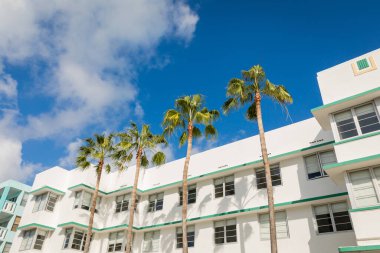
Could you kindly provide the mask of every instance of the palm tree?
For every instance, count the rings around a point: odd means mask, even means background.
[[[162,144],[166,145],[167,143],[163,135],[153,135],[149,125],[143,124],[141,130],[139,131],[138,127],[135,123],[131,122],[131,126],[125,132],[118,135],[120,137],[120,141],[117,146],[117,151],[115,154],[114,158],[118,160],[117,164],[120,169],[124,169],[124,164],[132,160],[134,153],[136,156],[136,168],[134,182],[131,199],[131,204],[129,212],[129,219],[127,237],[126,253],[130,253],[132,244],[132,233],[136,203],[137,188],[139,179],[140,167],[148,167],[150,162],[148,156],[152,156],[150,159],[153,165],[161,165],[165,163],[166,157],[164,153],[155,149]]]
[[[108,174],[111,170],[111,165],[107,162],[111,161],[115,150],[113,141],[114,135],[110,134],[109,135],[103,134],[95,134],[93,138],[89,138],[85,139],[84,145],[79,148],[79,152],[76,161],[76,165],[80,168],[84,170],[91,168],[94,168],[96,172],[96,185],[94,193],[92,197],[92,201],[90,211],[90,215],[88,228],[86,240],[84,249],[84,253],[88,253],[89,251],[92,233],[93,224],[94,220],[94,216],[101,178],[103,170]]]
[[[177,129],[181,130],[179,141],[180,146],[184,145],[187,141],[187,150],[183,173],[182,196],[182,223],[183,253],[188,253],[187,230],[187,215],[188,193],[188,186],[187,181],[189,164],[191,155],[193,138],[200,138],[203,134],[206,138],[216,136],[217,132],[215,128],[212,124],[219,116],[218,110],[210,110],[204,107],[204,101],[203,96],[199,94],[196,94],[191,96],[182,96],[175,101],[174,109],[170,109],[166,111],[163,120],[164,134],[168,135],[172,135]],[[195,125],[204,125],[204,133]]]
[[[262,119],[261,102],[264,95],[272,99],[286,109],[286,103],[292,103],[292,98],[291,96],[283,85],[275,85],[268,80],[263,69],[260,65],[255,65],[247,71],[242,71],[242,79],[235,78],[231,79],[228,85],[226,94],[228,99],[226,101],[223,105],[223,112],[228,113],[231,109],[235,109],[248,104],[249,106],[246,113],[246,117],[248,120],[257,121],[259,130],[261,149],[265,171],[269,212],[270,227],[271,249],[271,253],[277,253],[277,245],[275,221],[274,203],[272,182],[267,150],[263,123]]]

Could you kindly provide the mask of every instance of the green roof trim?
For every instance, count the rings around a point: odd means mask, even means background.
[[[50,230],[55,230],[55,228],[41,224],[37,223],[32,223],[22,226],[18,227],[17,230],[24,230],[24,229],[37,227],[38,228]]]
[[[338,100],[324,105],[317,107],[311,110],[313,112],[327,108],[332,106],[346,102],[366,95],[377,91],[380,91],[380,87],[378,87],[373,89],[361,93]]]
[[[365,251],[369,251],[380,250],[380,245],[369,245],[365,246],[353,246],[343,247],[339,247],[339,251],[340,253],[347,252],[354,252]]]
[[[380,206],[369,206],[371,207],[366,207],[360,208],[350,209],[349,212],[357,212],[366,211],[380,209]]]
[[[334,146],[343,144],[349,142],[355,141],[357,140],[366,138],[378,135],[380,135],[380,131],[375,131],[377,132],[374,132],[358,136],[346,139],[335,143]]]
[[[261,159],[225,168],[207,173],[200,175],[188,178],[188,181],[192,181],[203,177],[221,173],[224,172],[251,165],[258,164],[262,163],[262,159]],[[296,154],[301,152],[328,145],[335,144],[335,140],[326,142],[307,147],[280,154],[268,158],[272,160],[291,155]],[[172,186],[179,185],[183,182],[181,180],[170,183],[158,186],[144,190],[138,188],[138,192],[145,193]],[[127,190],[132,189],[132,186],[130,186],[119,189],[108,192],[102,191],[98,191],[105,195],[109,195],[118,192]],[[75,190],[75,188],[81,187],[81,186],[91,190],[95,190],[95,188],[85,184],[80,184],[67,188],[70,190]]]
[[[380,159],[380,154],[375,154],[377,155],[373,155],[365,157],[355,159],[342,162],[338,163],[330,164],[322,167],[326,171],[336,168],[341,167],[343,166],[357,163],[362,162],[368,161],[376,159]]]
[[[38,188],[28,193],[33,194],[39,191],[44,190],[55,192],[55,193],[63,195],[66,193],[62,191],[52,187],[45,185],[45,186]]]

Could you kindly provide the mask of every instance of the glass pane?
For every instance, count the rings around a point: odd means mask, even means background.
[[[336,121],[337,127],[340,134],[341,139],[344,139],[352,137],[358,135],[354,121],[352,115],[351,110],[350,110],[337,114],[334,116]]]
[[[372,104],[368,104],[370,105],[365,105],[354,109],[357,116],[361,130],[363,134],[379,130],[380,128],[380,124],[377,116]]]
[[[321,152],[320,154],[320,158],[322,166],[324,166],[330,164],[335,163],[337,162],[335,154],[333,151],[327,151],[325,152]]]
[[[362,171],[351,172],[350,175],[351,180],[354,193],[354,195],[357,205],[361,207],[374,205],[378,203],[378,200],[372,180],[371,175],[369,170],[360,170]]]
[[[313,155],[311,156],[305,157],[305,161],[306,167],[309,177],[309,179],[316,177],[321,176],[321,170],[319,164],[318,158],[317,155]]]

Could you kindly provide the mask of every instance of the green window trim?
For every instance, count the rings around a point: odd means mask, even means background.
[[[380,245],[368,245],[366,246],[353,246],[343,247],[339,247],[339,251],[340,253],[347,252],[352,252],[369,251],[380,250]]]
[[[380,206],[371,206],[369,207],[364,207],[360,208],[350,209],[349,212],[356,212],[367,211],[380,209]]]

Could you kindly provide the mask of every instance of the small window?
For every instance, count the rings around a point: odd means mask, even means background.
[[[29,250],[33,248],[34,249],[41,250],[43,246],[44,241],[47,236],[48,232],[46,231],[34,229],[30,229],[32,230],[27,230],[23,232],[23,238],[21,244],[20,251],[25,250]]]
[[[193,184],[188,186],[188,204],[196,203],[197,192],[196,191],[196,184]],[[179,195],[180,201],[179,205],[182,205],[183,201],[183,193],[182,188],[183,187],[179,188]]]
[[[84,251],[84,247],[86,242],[87,237],[87,233],[86,231],[72,228],[67,228],[65,231],[65,236],[63,248],[65,249],[69,248],[77,250]]]
[[[327,151],[323,152],[320,152],[312,155],[306,156],[304,157],[306,168],[308,174],[308,178],[310,179],[319,178],[323,177],[327,175],[323,169],[323,166],[334,163],[336,163],[336,157],[334,151]]]
[[[373,103],[363,105],[335,114],[334,117],[340,137],[340,139],[345,139],[364,134],[380,130],[380,124],[378,116],[376,112],[376,109]]]
[[[188,226],[187,229],[187,233],[188,247],[194,247],[195,237],[195,227],[194,225],[192,226]],[[177,227],[176,230],[177,248],[183,248],[183,234],[182,227]]]
[[[21,218],[20,216],[16,216],[14,220],[14,222],[12,226],[11,231],[16,232],[18,227],[20,223]]]
[[[29,197],[29,193],[25,192],[24,192],[20,205],[20,206],[25,207],[28,199]]]
[[[56,203],[58,199],[58,195],[50,192],[36,196],[35,199],[35,204],[33,210],[33,212],[35,212],[43,210],[54,211],[54,208]]]
[[[365,207],[379,205],[380,203],[379,198],[380,198],[379,194],[380,190],[380,166],[375,168],[371,168],[352,172],[349,173],[349,177],[355,201],[355,205],[358,207]]]
[[[345,202],[341,202],[337,203],[315,206],[314,209],[315,216],[318,229],[318,233],[326,233],[340,231],[352,230],[351,220],[350,220],[347,203]]]
[[[280,211],[275,213],[275,217],[276,233],[278,239],[285,238],[289,238],[288,229],[286,212],[284,211]],[[270,230],[269,213],[265,213],[267,214],[260,214],[259,216],[260,230],[261,240],[269,240],[270,238]]]
[[[214,222],[214,236],[215,244],[222,244],[226,243],[237,242],[237,232],[236,219],[230,219],[226,220],[218,221]]]
[[[90,210],[93,194],[82,190],[75,192],[75,194],[74,209],[78,209],[78,208],[86,210]],[[100,207],[101,198],[102,197],[98,196],[96,202],[95,213],[97,213]]]
[[[355,75],[355,76],[363,74],[377,69],[377,67],[374,59],[371,55],[370,57],[362,58],[352,63],[351,62],[351,66]]]
[[[125,194],[116,197],[116,210],[115,212],[117,213],[125,211],[127,211],[129,206],[129,202],[131,198],[131,194]]]
[[[144,233],[143,250],[145,252],[156,252],[159,250],[159,246],[160,232],[159,230],[155,231],[147,232]]]
[[[163,203],[164,193],[163,192],[155,194],[149,196],[149,203],[148,212],[153,212],[164,209],[163,208]]]
[[[108,251],[109,252],[124,252],[125,246],[126,248],[126,243],[124,243],[125,235],[124,231],[120,231],[118,232],[114,232],[109,234]]]
[[[230,175],[230,176],[223,177],[215,179],[214,178],[215,197],[216,198],[232,195],[235,195],[234,175]]]
[[[277,186],[282,184],[281,177],[280,168],[279,164],[274,164],[276,165],[271,165],[270,167],[272,182],[272,186]],[[260,168],[256,169],[256,177],[257,187],[258,189],[262,189],[267,187],[265,173],[265,169],[263,168]]]

